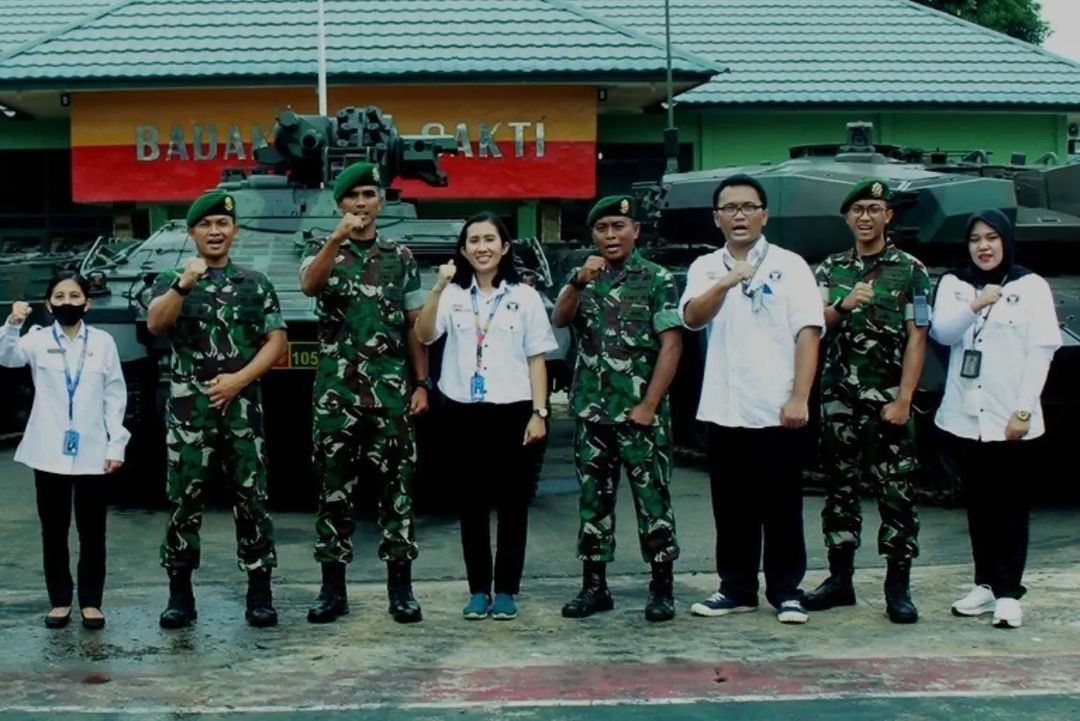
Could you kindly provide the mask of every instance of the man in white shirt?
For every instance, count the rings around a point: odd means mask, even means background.
[[[800,452],[824,321],[823,310],[812,272],[801,256],[768,243],[762,232],[768,218],[766,193],[757,179],[736,174],[722,181],[714,193],[714,221],[727,238],[724,248],[697,259],[691,266],[679,310],[686,328],[707,331],[707,352],[697,419],[709,423],[708,451],[713,512],[717,529],[716,562],[721,585],[717,593],[690,608],[694,615],[715,616],[757,610],[758,572],[764,534],[764,567],[767,599],[776,609],[780,622],[804,623],[807,619],[798,588],[807,567],[803,532]]]

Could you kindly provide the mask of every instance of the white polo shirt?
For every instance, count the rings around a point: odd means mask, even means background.
[[[111,335],[83,323],[74,340],[68,338],[57,324],[45,327],[35,326],[20,338],[21,325],[4,324],[0,336],[0,365],[8,367],[30,366],[35,395],[27,427],[15,455],[15,460],[37,470],[64,475],[103,475],[105,459],[122,461],[130,434],[123,425],[127,398],[126,387],[115,342]],[[74,396],[74,423],[69,422],[64,357],[73,376],[77,373],[85,337],[87,352],[82,376]],[[72,427],[80,434],[78,454],[73,457],[62,454],[64,432]],[[54,329],[60,341],[58,345],[53,333]]]
[[[825,330],[823,303],[812,270],[799,255],[771,244],[762,236],[750,250],[746,261],[753,265],[762,260],[746,291],[751,294],[760,291],[762,299],[757,310],[740,285],[729,290],[717,314],[706,326],[707,347],[702,390],[696,419],[727,427],[761,428],[780,426],[780,410],[790,397],[794,386],[796,338],[800,330],[808,326]],[[685,310],[690,301],[708,290],[729,272],[728,267],[736,262],[725,247],[694,260],[689,269],[686,288],[679,305],[679,312],[686,326]]]
[[[1046,431],[1040,399],[1054,352],[1063,344],[1051,290],[1046,281],[1036,274],[1029,274],[1004,285],[1001,299],[976,315],[969,306],[978,294],[974,286],[949,273],[941,279],[936,295],[931,338],[951,348],[943,400],[934,418],[937,426],[959,437],[985,441],[1003,441],[1007,423],[1016,410],[1031,411],[1030,429],[1025,439],[1036,439]],[[982,352],[978,378],[965,378],[961,376],[965,350]]]
[[[477,304],[481,326],[491,317],[491,323],[483,344],[482,367],[478,370],[484,378],[485,392],[484,402],[502,404],[533,400],[527,358],[555,350],[558,346],[542,298],[533,287],[523,283],[508,284],[504,281],[488,296],[477,291]],[[472,303],[472,289],[477,287],[474,279],[472,286],[466,290],[451,281],[441,293],[435,319],[435,336],[429,344],[447,335],[438,388],[447,397],[460,403],[471,403],[471,380],[477,369],[477,326]],[[499,305],[491,316],[492,307],[497,301]]]

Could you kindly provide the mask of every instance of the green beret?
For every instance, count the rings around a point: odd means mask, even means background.
[[[339,201],[355,187],[361,185],[369,185],[382,187],[382,175],[378,165],[361,161],[353,164],[344,169],[335,181],[333,188],[333,194],[335,201]]]
[[[850,191],[843,201],[840,210],[841,214],[846,214],[853,203],[859,200],[884,200],[887,204],[891,199],[891,193],[889,188],[884,182],[874,179],[865,179],[856,184]]]
[[[212,215],[227,215],[236,221],[235,202],[231,195],[222,191],[212,191],[201,196],[192,203],[186,216],[186,221],[189,228],[193,227],[206,217]]]
[[[632,213],[633,201],[631,197],[626,195],[615,195],[605,197],[599,200],[588,213],[586,223],[590,229],[598,219],[610,216],[622,216],[633,219]]]

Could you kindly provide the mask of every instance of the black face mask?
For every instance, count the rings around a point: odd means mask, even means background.
[[[78,324],[84,317],[86,310],[86,305],[85,303],[77,305],[68,304],[52,305],[52,314],[60,325],[68,327]]]

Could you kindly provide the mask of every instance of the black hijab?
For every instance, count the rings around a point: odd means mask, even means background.
[[[982,269],[970,258],[970,247],[967,248],[967,263],[961,269],[950,271],[961,280],[979,288],[992,284],[1004,285],[1009,282],[1020,278],[1032,272],[1028,269],[1015,263],[1015,243],[1013,226],[1006,215],[997,209],[986,209],[972,214],[967,221],[965,236],[965,245],[969,244],[972,230],[975,223],[981,221],[993,228],[1001,238],[1003,251],[1001,264],[988,271]]]

